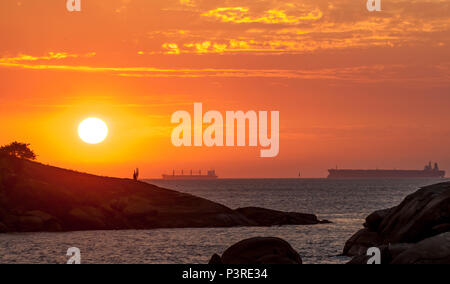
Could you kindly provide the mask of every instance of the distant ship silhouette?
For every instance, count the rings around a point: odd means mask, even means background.
[[[176,174],[175,170],[174,169],[172,175],[163,174],[162,177],[165,180],[213,180],[218,178],[218,177],[215,172],[215,170],[211,170],[207,171],[207,174],[203,175],[201,171],[201,170],[197,172],[194,173],[192,169],[189,174],[184,174],[184,172],[182,169],[181,174]]]
[[[377,169],[375,170],[363,170],[341,169],[330,169],[328,179],[349,179],[353,178],[358,179],[369,179],[392,178],[444,178],[446,173],[445,171],[440,170],[436,162],[433,169],[431,162],[425,166],[424,170],[381,170]]]

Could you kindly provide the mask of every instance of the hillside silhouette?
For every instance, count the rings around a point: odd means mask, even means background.
[[[66,231],[81,230],[141,229],[164,228],[254,226],[263,226],[293,224],[297,225],[321,223],[314,214],[288,213],[256,208],[233,210],[220,204],[187,194],[165,189],[149,184],[129,179],[102,177],[63,169],[9,156],[0,158],[0,232]]]

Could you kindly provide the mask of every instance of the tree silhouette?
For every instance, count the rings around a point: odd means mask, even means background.
[[[31,160],[35,160],[37,156],[36,155],[33,151],[29,148],[30,144],[21,143],[17,142],[14,142],[10,144],[5,146],[0,147],[0,155],[6,156],[10,156],[15,157],[20,159]]]

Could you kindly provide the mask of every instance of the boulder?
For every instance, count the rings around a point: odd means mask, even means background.
[[[395,209],[395,206],[394,208],[381,210],[376,211],[369,215],[366,219],[366,221],[364,225],[367,228],[371,231],[376,232],[378,229],[380,225],[385,218],[391,211]]]
[[[362,254],[352,258],[347,264],[352,265],[363,265],[367,264],[368,260],[369,260],[369,256],[365,255],[366,254]]]
[[[252,221],[256,224],[260,226],[302,225],[311,225],[325,223],[331,223],[328,221],[322,221],[318,220],[317,216],[312,214],[308,214],[292,212],[284,212],[273,210],[256,207],[247,207],[234,210],[248,219]]]
[[[390,244],[388,245],[388,249],[390,260],[394,259],[399,255],[405,251],[411,248],[415,244],[404,243],[400,243],[398,244]]]
[[[349,263],[363,263],[366,258],[365,255],[369,247],[386,247],[382,254],[384,263],[450,263],[448,256],[448,233],[450,229],[450,182],[428,186],[423,188],[405,198],[401,204],[393,208],[374,212],[366,218],[365,228],[356,233],[346,242],[343,253],[348,256],[357,256]]]
[[[450,220],[450,183],[443,183],[426,187],[409,196],[398,206],[387,215],[381,223],[377,231],[382,235],[385,243],[416,242],[443,232],[435,229],[440,226],[445,225],[448,231]]]
[[[233,264],[302,264],[302,260],[299,254],[292,248],[290,244],[283,240],[278,238],[268,237],[258,237],[256,238],[246,239],[232,246],[225,251],[220,258],[216,253],[211,259],[210,264],[224,264],[228,265]]]
[[[450,231],[424,240],[410,247],[401,253],[393,259],[392,264],[450,264]]]
[[[366,253],[368,248],[372,247],[376,247],[382,244],[382,240],[377,232],[372,232],[368,228],[362,229],[352,236],[346,243],[344,249],[343,254],[347,256],[357,256],[362,255]]]
[[[218,254],[214,254],[211,258],[211,259],[208,264],[211,265],[219,265],[223,264],[221,258]]]
[[[403,252],[408,249],[413,245],[411,244],[391,244],[387,245],[382,245],[378,247],[380,249],[381,257],[381,264],[390,264],[393,259]],[[359,254],[351,260],[348,264],[367,264],[372,255],[368,256],[367,254],[368,248],[366,249],[361,249],[361,253]]]

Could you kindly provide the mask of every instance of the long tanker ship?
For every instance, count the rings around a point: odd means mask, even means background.
[[[213,180],[218,178],[218,177],[215,172],[215,170],[214,170],[207,171],[207,174],[202,174],[200,170],[197,174],[192,171],[191,170],[189,174],[185,174],[184,171],[181,171],[181,174],[176,174],[174,170],[172,174],[173,175],[163,174],[162,177],[165,180]]]
[[[445,178],[446,172],[440,169],[436,162],[433,169],[431,162],[422,170],[378,170],[380,169],[372,170],[363,170],[341,169],[330,169],[328,178],[331,179],[379,179],[383,178],[388,179],[400,178],[400,179],[423,178]]]

